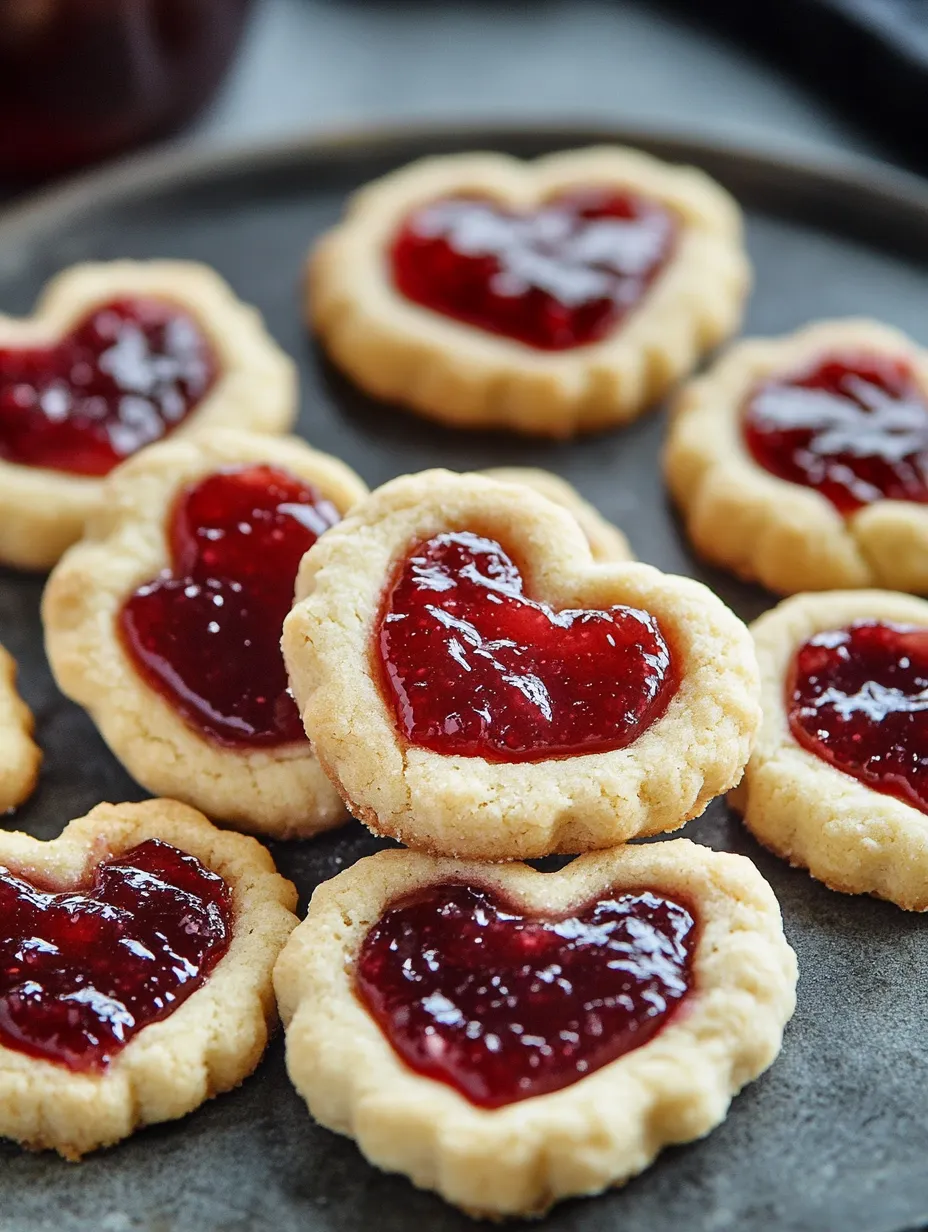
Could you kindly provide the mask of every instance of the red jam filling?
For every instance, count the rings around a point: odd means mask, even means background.
[[[662,715],[677,687],[671,653],[655,617],[644,611],[619,605],[605,610],[555,610],[524,595],[522,575],[498,542],[467,532],[444,533],[416,547],[401,568],[385,603],[377,637],[383,687],[402,734],[412,743],[442,754],[481,757],[498,762],[539,761],[547,758],[625,748]]]
[[[305,739],[302,725],[291,695],[279,644],[283,622],[292,605],[295,577],[303,554],[340,518],[336,508],[313,487],[280,469],[259,465],[217,472],[179,494],[168,527],[171,568],[130,595],[118,616],[118,627],[126,650],[144,679],[166,698],[189,726],[220,746],[265,748]]]
[[[171,433],[208,393],[217,376],[217,359],[199,324],[178,305],[152,298],[122,298],[97,307],[54,347],[0,349],[0,457],[12,463],[100,477],[142,447]]]
[[[460,197],[438,200],[415,211],[404,222],[393,243],[391,255],[394,284],[407,299],[471,325],[542,350],[562,350],[598,342],[617,327],[642,298],[672,255],[679,225],[666,207],[638,194],[610,189],[589,189],[554,198],[534,211],[514,212],[486,199]]]
[[[816,634],[796,652],[787,686],[787,704],[790,729],[797,742],[823,760],[878,791],[892,795],[928,814],[928,630],[870,621]]]
[[[389,908],[366,937],[357,960],[356,985],[360,997],[398,1054],[415,1071],[451,1085],[473,1103],[491,1109],[563,1088],[651,1040],[671,1018],[693,985],[692,964],[697,929],[689,909],[655,892],[615,893],[568,917],[529,917],[484,889],[455,884],[432,886]]]
[[[0,1041],[4,1046],[81,1071],[102,1071],[142,1028],[167,1017],[202,985],[229,947],[232,927],[231,895],[227,884],[193,857],[159,840],[147,840],[121,856],[108,859],[96,868],[90,886],[63,891],[50,889],[4,867],[0,870]]]
[[[765,382],[750,395],[744,412],[743,431],[748,450],[759,465],[779,478],[820,491],[845,516],[866,505],[884,499],[928,503],[928,402],[907,362],[877,355],[829,356],[803,372]]]

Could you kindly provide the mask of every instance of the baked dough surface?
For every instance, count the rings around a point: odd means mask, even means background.
[[[479,473],[498,481],[527,485],[548,499],[567,508],[574,516],[586,536],[594,561],[619,561],[634,560],[634,555],[625,534],[610,522],[567,481],[553,473],[539,468],[511,466],[487,469]]]
[[[34,720],[32,714],[17,692],[16,683],[17,667],[13,658],[0,644],[0,814],[13,810],[27,799],[34,789],[42,759],[41,751],[33,740]]]

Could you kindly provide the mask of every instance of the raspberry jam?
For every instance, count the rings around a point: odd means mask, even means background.
[[[742,429],[749,452],[760,466],[782,479],[818,490],[845,516],[880,499],[928,503],[928,403],[907,362],[886,357],[860,354],[825,358],[803,372],[763,383],[747,400]]]
[[[171,568],[138,589],[125,603],[117,620],[123,644],[142,677],[169,702],[188,725],[213,742],[226,747],[269,747],[306,739],[290,692],[279,644],[283,622],[292,605],[295,578],[302,556],[339,517],[337,510],[315,488],[284,471],[263,464],[217,472],[179,494],[168,527]]]
[[[50,889],[4,867],[0,870],[0,1041],[4,1046],[81,1071],[103,1070],[143,1027],[167,1017],[202,985],[229,947],[232,928],[231,894],[224,880],[191,856],[159,840],[148,840],[121,855],[106,860],[95,869],[90,885],[63,891]]]
[[[408,300],[489,332],[502,335],[541,350],[563,350],[600,341],[635,308],[673,253],[678,226],[675,216],[660,203],[630,192],[591,189],[554,198],[532,212],[512,212],[489,200],[465,197],[441,199],[417,210],[406,219],[394,241],[391,254],[394,283]]]
[[[656,892],[614,893],[563,919],[530,917],[483,889],[454,883],[429,887],[388,909],[367,935],[357,959],[356,984],[359,995],[397,1053],[415,1071],[452,1086],[473,1103],[490,1109],[564,1088],[652,1039],[674,1014],[692,987],[692,963],[697,927],[690,910]]]
[[[670,649],[654,616],[622,605],[605,610],[556,611],[525,596],[520,571],[497,542],[469,532],[445,533],[417,546],[400,569],[385,604],[378,639],[383,687],[402,734],[412,743],[443,754],[480,757],[499,762],[536,761],[555,757],[625,748],[662,715],[677,687]]]
[[[217,359],[197,321],[176,305],[152,298],[115,300],[96,308],[54,347],[0,349],[0,458],[14,463],[89,476],[102,476],[142,447],[169,434],[208,393],[217,376]]]
[[[787,706],[790,729],[797,742],[823,760],[878,791],[892,795],[928,814],[928,630],[865,620],[845,628],[818,633],[797,650],[787,684]]]

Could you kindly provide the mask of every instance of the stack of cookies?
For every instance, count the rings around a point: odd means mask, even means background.
[[[54,567],[41,606],[47,653],[58,687],[88,712],[106,743],[153,801],[99,806],[50,843],[10,831],[0,837],[0,1133],[74,1157],[188,1110],[239,1082],[257,1066],[280,1006],[290,1076],[318,1122],[355,1138],[367,1158],[479,1216],[534,1215],[561,1198],[624,1183],[669,1144],[693,1140],[721,1122],[734,1095],[775,1060],[795,1004],[796,966],[772,891],[749,859],[677,839],[637,844],[676,831],[725,792],[761,842],[835,888],[928,909],[928,604],[910,594],[928,591],[928,359],[899,333],[869,321],[820,323],[783,340],[738,343],[678,393],[663,464],[700,555],[790,597],[749,630],[708,587],[635,561],[626,538],[558,476],[525,468],[404,475],[373,491],[345,464],[288,435],[296,414],[295,370],[250,309],[211,271],[186,262],[80,266],[58,277],[29,321],[0,321],[0,561],[18,568]],[[707,177],[624,150],[596,148],[524,163],[491,154],[427,160],[366,188],[310,256],[307,315],[333,357],[363,389],[445,423],[559,437],[626,424],[678,384],[739,325],[750,278],[737,205]],[[351,816],[391,844],[318,888],[300,924],[294,892],[257,839],[309,840]],[[15,808],[33,789],[41,758],[9,657],[0,650],[0,809]]]

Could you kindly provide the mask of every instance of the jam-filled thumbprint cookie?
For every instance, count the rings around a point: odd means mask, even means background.
[[[304,558],[282,642],[292,688],[316,755],[352,812],[377,833],[392,836],[411,847],[476,859],[516,859],[609,846],[631,837],[677,828],[740,779],[760,717],[756,661],[747,628],[703,585],[632,562],[596,562],[579,523],[566,510],[527,488],[478,476],[432,471],[391,481],[360,504]]]
[[[880,586],[917,593],[928,592],[928,353],[895,329],[872,321],[851,319],[814,324],[784,338],[746,341],[733,346],[706,375],[693,381],[680,395],[665,455],[666,476],[697,551],[707,560],[780,593],[839,588]]]
[[[272,968],[295,923],[296,890],[276,872],[269,854],[253,839],[216,829],[201,814],[174,801],[154,800],[139,804],[99,805],[88,815],[69,824],[60,837],[47,843],[18,832],[0,832],[0,1133],[34,1149],[51,1148],[72,1159],[124,1138],[142,1126],[184,1116],[214,1095],[234,1088],[255,1069],[276,1019]]]
[[[833,889],[852,894],[872,894],[910,910],[928,910],[928,601],[881,590],[796,595],[763,616],[752,626],[762,677],[763,725],[742,783],[730,799],[760,842]]]
[[[41,752],[33,740],[34,722],[32,713],[19,695],[16,685],[17,668],[13,657],[0,644],[0,814],[13,810],[30,796],[35,785],[42,758]]]
[[[371,1163],[403,1175],[473,1214],[492,1217],[539,1214],[559,1199],[620,1185],[647,1167],[664,1146],[700,1138],[725,1119],[732,1096],[774,1062],[795,1003],[796,960],[783,935],[778,904],[769,886],[747,859],[676,840],[582,856],[559,873],[542,874],[523,864],[488,866],[393,850],[364,859],[315,891],[307,917],[290,938],[275,968],[275,986],[286,1032],[287,1066],[292,1081],[322,1125],[354,1138]]]
[[[257,311],[239,301],[217,273],[202,265],[182,261],[118,262],[72,266],[49,283],[30,318],[0,317],[0,562],[24,568],[48,569],[81,534],[86,520],[99,507],[102,478],[138,450],[169,435],[222,426],[276,434],[289,430],[297,413],[295,366],[266,332]]]
[[[313,755],[292,697],[280,649],[281,627],[293,600],[295,578],[303,555],[367,490],[348,466],[295,440],[219,429],[151,447],[119,468],[106,482],[102,507],[88,525],[87,537],[68,551],[49,579],[42,607],[48,657],[60,689],[88,710],[107,743],[133,776],[152,793],[180,799],[221,820],[253,832],[280,837],[308,836],[346,820],[343,805]]]
[[[514,466],[487,469],[479,473],[502,482],[526,485],[571,512],[586,536],[592,556],[596,561],[619,561],[635,559],[625,533],[610,522],[567,481],[553,473],[539,468]]]
[[[336,363],[367,392],[453,426],[502,428],[557,438],[631,421],[692,369],[701,356],[738,327],[750,278],[738,207],[721,187],[696,169],[671,166],[632,149],[601,147],[555,154],[529,163],[498,154],[480,153],[424,159],[368,185],[352,198],[345,219],[315,246],[308,264],[307,316]]]

